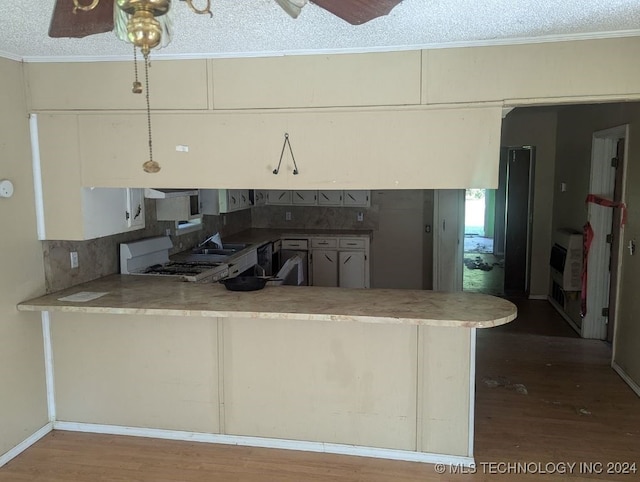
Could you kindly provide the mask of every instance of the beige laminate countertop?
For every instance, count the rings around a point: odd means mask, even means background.
[[[21,303],[16,307],[21,311],[58,311],[97,314],[124,314],[223,317],[244,317],[270,319],[293,319],[331,321],[354,321],[372,323],[422,325],[477,328],[485,328],[505,324],[515,319],[517,312],[515,305],[503,299],[487,295],[461,292],[449,293],[420,290],[327,288],[300,286],[268,286],[261,290],[250,292],[231,292],[220,283],[191,283],[157,276],[111,275],[106,277]],[[61,301],[58,299],[80,292],[106,292],[105,296],[86,302]]]
[[[287,229],[281,228],[277,229],[265,228],[251,228],[224,238],[223,242],[242,242],[251,244],[256,243],[262,243],[288,237],[292,238],[301,237],[326,237],[339,236],[362,237],[371,237],[372,231],[368,230],[320,229],[313,229],[295,228]]]

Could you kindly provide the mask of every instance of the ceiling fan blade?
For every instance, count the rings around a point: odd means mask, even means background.
[[[73,0],[56,0],[49,28],[49,36],[54,38],[65,37],[79,38],[95,34],[107,32],[113,30],[114,24],[113,16],[114,0],[101,0],[93,10],[87,11],[79,11],[74,14],[73,11],[74,5]]]
[[[387,15],[401,0],[310,0],[315,4],[353,25],[360,25],[381,16]]]
[[[275,0],[279,5],[282,8],[294,19],[298,17],[302,9],[306,4],[308,0]]]

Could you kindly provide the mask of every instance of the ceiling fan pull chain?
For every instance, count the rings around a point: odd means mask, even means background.
[[[289,139],[289,134],[285,132],[283,145],[279,161],[277,168],[273,170],[273,174],[276,175],[278,174],[280,169],[283,157],[284,152],[287,145],[288,145],[289,149],[294,165],[293,175],[297,175],[299,172],[297,166],[292,149]]]
[[[135,44],[134,46],[133,44],[134,64],[134,71],[135,79],[133,83],[132,90],[133,94],[138,94],[142,93],[142,85],[139,81],[138,74],[138,72],[137,53]]]
[[[90,11],[94,9],[98,4],[100,0],[92,0],[91,4],[87,5],[82,5],[80,4],[80,0],[73,0],[74,5],[73,12],[75,14],[76,14],[78,10],[85,11]]]
[[[207,14],[207,13],[212,17],[214,16],[213,15],[210,9],[211,8],[211,4],[210,0],[207,0],[206,5],[206,7],[202,9],[197,9],[193,4],[193,0],[186,0],[186,2],[192,11],[197,14]]]
[[[150,173],[157,173],[161,169],[159,164],[153,160],[152,135],[151,117],[150,108],[149,74],[149,60],[148,55],[145,55],[145,90],[148,134],[149,156],[149,160],[143,163],[143,171]]]

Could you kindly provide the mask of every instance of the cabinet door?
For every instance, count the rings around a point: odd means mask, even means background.
[[[360,251],[341,251],[339,254],[339,286],[345,288],[366,288],[365,271],[365,253]]]
[[[359,206],[366,207],[370,205],[370,190],[344,190],[343,201],[344,206]]]
[[[288,190],[268,190],[267,204],[284,205],[288,205],[292,204],[292,192]]]
[[[241,190],[236,190],[237,192],[238,197],[239,201],[239,209],[247,209],[251,207],[251,203],[248,189],[239,189]]]
[[[218,189],[200,189],[200,209],[202,214],[207,215],[220,215],[221,209],[219,198],[220,193]]]
[[[341,206],[343,202],[343,190],[322,190],[318,192],[318,205],[331,206]]]
[[[338,285],[338,255],[337,251],[325,250],[314,250],[312,253],[312,286],[337,287]]]
[[[84,232],[83,239],[91,239],[125,232],[143,228],[144,222],[143,194],[135,190],[129,190],[122,188],[82,188],[82,201]],[[135,209],[129,206],[130,196],[132,202],[136,204]],[[131,195],[128,191],[134,191]]]
[[[144,189],[138,188],[126,188],[126,197],[127,201],[126,212],[127,227],[132,230],[137,229],[145,228],[144,194]]]
[[[227,207],[224,212],[232,212],[241,209],[241,190],[237,189],[230,189],[226,191]]]
[[[265,190],[254,190],[254,205],[257,206],[262,206],[266,204],[267,198],[267,191]]]
[[[317,205],[317,191],[313,190],[294,190],[292,194],[292,201],[294,205]]]

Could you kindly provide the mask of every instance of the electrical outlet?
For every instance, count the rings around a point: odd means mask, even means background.
[[[74,252],[70,252],[70,264],[72,269],[78,268],[79,265],[78,254],[77,252],[73,251]]]
[[[291,221],[292,217],[290,210],[289,212],[288,210],[285,214],[285,220],[287,221]]]
[[[364,217],[363,212],[358,212],[357,215],[357,221],[362,222]]]
[[[170,228],[166,228],[165,232],[165,236],[171,236],[171,230]]]

